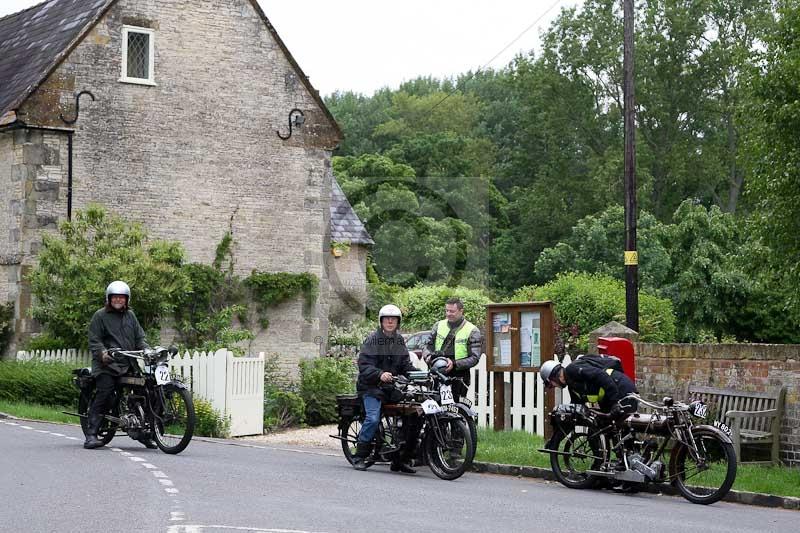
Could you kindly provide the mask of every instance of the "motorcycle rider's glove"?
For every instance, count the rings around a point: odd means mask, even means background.
[[[623,410],[621,406],[617,403],[615,403],[611,408],[609,412],[610,417],[615,419],[619,417],[623,414]]]
[[[101,359],[102,364],[105,365],[111,364],[114,360],[113,356],[108,351],[104,351],[102,354]]]

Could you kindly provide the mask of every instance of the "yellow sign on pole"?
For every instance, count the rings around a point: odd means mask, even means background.
[[[634,265],[638,265],[638,251],[624,251],[624,262],[625,266]]]

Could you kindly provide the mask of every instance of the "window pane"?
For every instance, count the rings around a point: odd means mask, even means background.
[[[149,34],[142,33],[128,32],[127,76],[131,78],[149,79]]]

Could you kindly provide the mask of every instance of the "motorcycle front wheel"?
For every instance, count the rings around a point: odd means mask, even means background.
[[[693,503],[700,504],[709,504],[717,502],[727,494],[734,483],[737,471],[736,457],[732,444],[725,442],[714,432],[701,430],[693,431],[697,452],[696,457],[687,445],[679,443],[673,453],[674,465],[671,469],[673,477],[673,483],[684,498]]]
[[[550,440],[550,448],[561,453],[550,453],[551,468],[558,481],[567,487],[577,489],[588,489],[594,487],[598,479],[586,472],[598,468],[603,464],[601,441],[598,437],[591,438],[584,429],[576,429],[565,435],[562,430]]]
[[[152,416],[153,436],[157,445],[165,454],[178,454],[187,447],[193,435],[196,419],[192,396],[187,389],[169,385],[165,385],[156,389],[155,393],[158,399],[154,403],[156,412]]]
[[[426,428],[427,436],[425,444],[425,448],[427,463],[436,476],[445,480],[453,480],[459,478],[469,467],[474,456],[473,441],[466,423],[460,418],[447,418],[431,421],[431,425]],[[438,425],[439,432],[434,425]]]
[[[468,410],[463,406],[459,404],[456,404],[457,407],[468,428],[471,437],[473,450],[472,456],[468,460],[468,468],[471,466],[474,456],[477,451],[478,438],[477,431],[477,425],[475,419],[470,414]]]
[[[78,413],[81,415],[80,422],[82,430],[85,436],[88,437],[88,415],[89,409],[94,399],[95,391],[89,391],[83,388],[80,393],[78,407]],[[98,431],[97,437],[106,445],[110,443],[116,434],[117,425],[104,418]]]

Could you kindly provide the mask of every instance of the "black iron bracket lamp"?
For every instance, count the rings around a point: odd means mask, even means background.
[[[292,135],[293,131],[293,127],[297,128],[301,127],[304,123],[305,119],[303,111],[298,108],[294,108],[289,112],[288,119],[289,132],[286,136],[282,135],[280,131],[276,130],[277,135],[283,140],[289,139]]]

